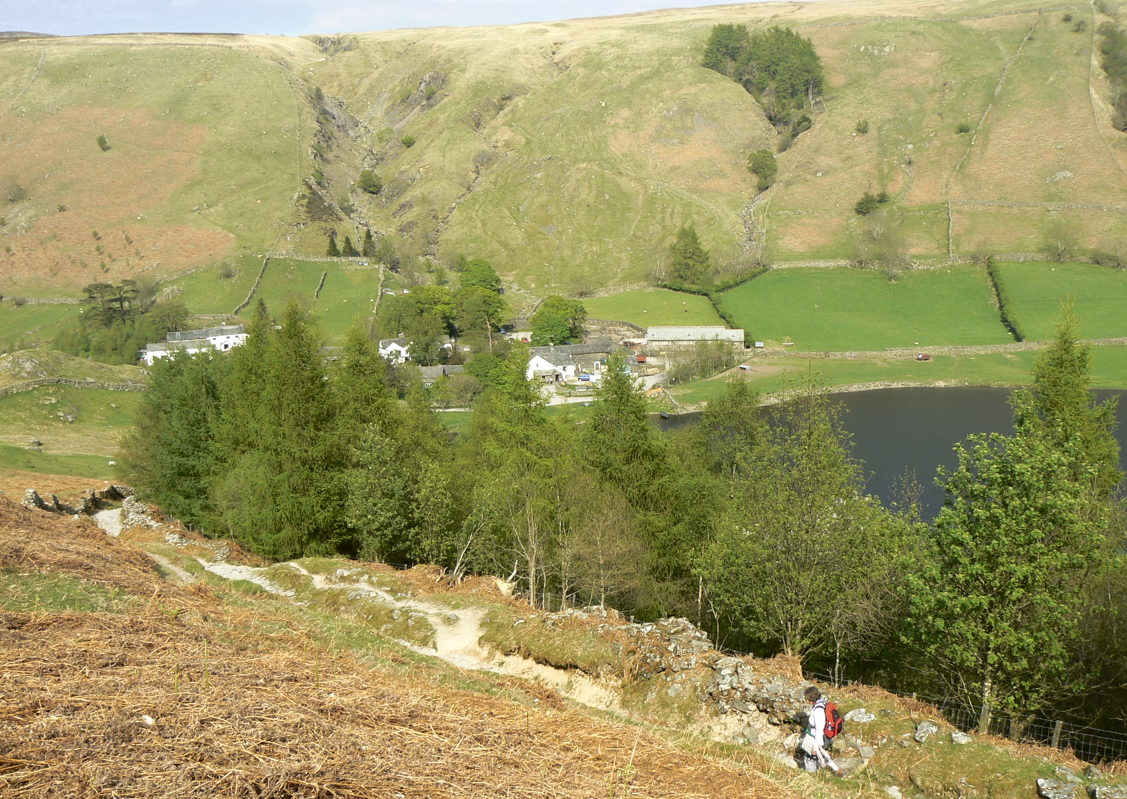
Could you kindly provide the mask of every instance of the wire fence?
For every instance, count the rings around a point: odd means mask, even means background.
[[[1078,725],[1068,722],[1037,717],[1021,726],[1015,737],[1010,717],[1004,714],[996,714],[990,719],[989,734],[1001,737],[1014,738],[1021,743],[1045,745],[1064,750],[1071,750],[1078,759],[1091,763],[1107,763],[1127,759],[1127,730],[1108,730]],[[952,726],[967,732],[976,732],[980,719],[980,708],[950,698],[942,699],[911,694],[912,698],[935,705]],[[834,679],[828,675],[806,672],[809,678],[832,684]],[[907,694],[892,692],[903,697]]]
[[[1127,759],[1127,732],[1080,726],[1060,720],[1054,720],[1037,717],[1022,727],[1017,737],[1022,743],[1034,743],[1071,751],[1081,760],[1092,763],[1102,763]],[[926,699],[920,698],[935,704],[953,725],[965,731],[973,731],[978,727],[979,710],[964,704],[947,700]],[[1011,723],[1009,717],[1000,715],[990,719],[989,734],[1007,737],[1011,737]]]

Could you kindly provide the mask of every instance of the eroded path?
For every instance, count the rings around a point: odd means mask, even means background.
[[[299,562],[291,561],[283,565],[308,578],[313,591],[323,591],[347,589],[351,595],[423,616],[434,630],[434,647],[426,647],[401,639],[399,643],[419,653],[439,658],[461,669],[493,672],[541,683],[573,701],[602,710],[624,712],[616,691],[583,674],[545,665],[523,657],[501,654],[481,645],[486,609],[470,606],[454,609],[436,600],[398,595],[372,582],[362,570],[342,570],[333,575],[313,574]],[[208,572],[230,581],[242,580],[258,586],[269,593],[297,600],[297,592],[278,585],[269,575],[270,567],[256,567],[196,557],[197,562]],[[110,535],[117,537],[122,530],[121,511],[114,509],[95,513],[95,521]],[[193,576],[164,557],[149,553],[162,569],[183,582],[192,582]]]
[[[481,646],[482,627],[486,611],[479,607],[463,607],[455,610],[437,601],[397,596],[361,578],[358,582],[339,581],[330,576],[309,573],[299,562],[288,562],[288,566],[310,577],[315,590],[326,590],[346,587],[376,600],[424,615],[436,633],[434,648],[420,646],[404,641],[399,642],[420,653],[440,658],[462,669],[488,671],[538,682],[554,689],[562,695],[582,704],[603,710],[621,712],[622,708],[616,692],[585,675],[541,664],[527,658],[493,652]]]

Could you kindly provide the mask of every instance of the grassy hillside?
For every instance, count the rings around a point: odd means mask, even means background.
[[[1127,138],[1109,126],[1106,87],[1093,57],[1096,27],[1108,19],[1088,5],[1042,12],[1029,0],[934,3],[823,2],[803,5],[749,4],[496,28],[410,30],[297,39],[229,36],[117,36],[6,41],[0,52],[0,178],[8,195],[0,235],[0,292],[25,294],[138,273],[164,275],[253,254],[323,255],[329,230],[356,237],[366,227],[389,237],[405,255],[427,254],[450,264],[458,255],[489,258],[509,281],[538,294],[643,283],[661,266],[678,227],[692,222],[717,263],[733,269],[759,255],[775,262],[854,258],[875,225],[851,210],[864,191],[890,193],[879,226],[912,258],[933,260],[974,254],[1114,252],[1127,229]],[[774,146],[776,135],[750,94],[698,62],[713,24],[787,25],[812,40],[824,63],[828,90],[813,112],[813,127],[779,158],[779,180],[758,198],[745,161],[750,150]],[[375,170],[385,187],[374,197],[354,187],[361,169]]]
[[[0,96],[0,133],[6,142],[0,161],[0,181],[22,190],[7,196],[0,254],[5,293],[31,285],[67,287],[150,272],[159,275],[210,262],[242,249],[271,247],[286,225],[308,148],[308,113],[290,72],[237,37],[166,37],[45,38],[6,44],[0,51],[0,72],[5,78]],[[98,146],[102,135],[108,150]]]

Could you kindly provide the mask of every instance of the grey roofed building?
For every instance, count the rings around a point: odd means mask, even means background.
[[[195,330],[167,333],[166,342],[179,342],[183,341],[208,340],[228,336],[240,335],[245,332],[243,325],[227,325]]]
[[[443,377],[449,377],[459,373],[464,372],[464,366],[455,364],[451,365],[441,365],[421,367],[422,383],[423,387],[429,387]]]
[[[605,356],[610,354],[614,345],[609,339],[601,338],[593,338],[583,343],[577,344],[531,347],[530,356],[538,356],[552,363],[560,366],[580,363],[592,360],[591,356]]]
[[[703,341],[711,341],[716,340],[729,342],[733,345],[744,346],[745,342],[745,331],[741,329],[735,329],[722,326],[655,326],[647,329],[646,336],[646,346],[651,349],[666,346],[683,346]]]

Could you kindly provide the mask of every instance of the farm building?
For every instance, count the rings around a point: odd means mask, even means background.
[[[745,333],[743,329],[734,329],[721,326],[655,326],[647,329],[645,348],[649,354],[659,354],[666,350],[694,345],[699,342],[716,341],[727,341],[735,348],[743,348],[745,344]]]
[[[447,377],[464,372],[464,367],[461,365],[448,365],[440,365],[421,367],[422,381],[423,388],[427,388],[433,385],[443,377]]]

